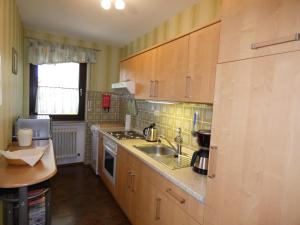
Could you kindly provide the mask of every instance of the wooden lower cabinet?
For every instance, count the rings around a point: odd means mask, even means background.
[[[129,155],[126,150],[125,150],[120,147],[118,147],[117,164],[117,172],[116,177],[117,175],[116,182],[116,196],[119,203],[124,212],[128,215],[130,214],[130,210],[131,194],[130,185],[131,179],[130,172],[130,168],[129,166],[131,162],[127,160],[129,160]]]
[[[183,194],[183,191],[168,182],[156,172],[150,168],[126,150],[119,146],[118,150],[116,186],[116,198],[121,207],[133,225],[196,225],[203,224],[203,210],[198,210],[200,203],[193,204],[192,198],[187,193]],[[170,188],[175,193],[167,193]],[[184,204],[180,203],[180,199],[184,198]],[[197,215],[191,216],[192,213],[200,213]],[[195,216],[199,220],[194,219]],[[193,206],[191,209],[189,205]]]
[[[205,210],[205,225],[300,225],[300,164],[300,122],[299,118],[300,106],[300,52],[291,52],[282,54],[223,64],[219,65],[217,70],[216,87],[212,132],[209,173],[207,184],[207,192]]]

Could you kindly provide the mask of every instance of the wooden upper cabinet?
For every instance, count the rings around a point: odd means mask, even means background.
[[[120,81],[135,81],[136,77],[140,74],[140,56],[138,55],[121,62],[120,63]]]
[[[216,69],[218,57],[219,44],[220,30],[220,22],[195,32],[190,35],[189,46],[189,57],[188,72],[185,78],[186,91],[185,95],[185,99],[192,102],[213,103],[216,72]]]
[[[299,11],[300,7],[300,0],[223,0],[222,7],[222,22],[220,48],[219,62],[225,62],[232,61],[277,53],[291,51],[300,49],[300,41],[294,41],[297,33],[300,33],[300,15]],[[251,49],[251,44],[256,44],[257,49]]]
[[[300,67],[299,63],[300,51],[229,63],[219,64],[217,71],[214,110],[209,168],[208,176],[215,178],[207,178],[207,192],[205,210],[205,224],[215,225],[300,225],[300,219],[299,209],[300,205],[300,153],[299,149],[300,143],[300,122],[299,118],[300,106]]]
[[[155,92],[154,94],[155,88],[155,69],[156,63],[155,65],[156,55],[156,49],[152,49],[140,55],[139,54],[140,60],[140,72],[136,77],[136,92],[135,97],[138,99],[148,99],[155,98]]]
[[[159,100],[178,100],[182,99],[185,94],[185,84],[182,79],[187,76],[188,60],[188,48],[189,36],[185,36],[175,40],[161,46],[157,48],[156,66],[155,95]]]

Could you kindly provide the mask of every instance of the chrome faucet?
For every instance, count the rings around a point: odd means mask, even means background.
[[[158,141],[160,143],[161,143],[161,139],[163,139],[168,142],[168,143],[172,149],[176,152],[177,152],[178,155],[182,155],[182,146],[183,140],[181,134],[181,128],[177,128],[177,135],[174,139],[174,140],[176,143],[176,148],[164,135],[160,135]]]
[[[182,147],[183,139],[181,133],[181,128],[177,128],[177,134],[174,140],[176,142],[178,155],[182,155]]]

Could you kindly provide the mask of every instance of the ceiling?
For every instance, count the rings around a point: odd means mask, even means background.
[[[64,34],[94,41],[101,41],[121,46],[126,44],[157,26],[165,20],[175,15],[179,12],[199,1],[200,0],[125,0],[127,8],[123,11],[118,11],[114,9],[106,11],[101,8],[99,0],[17,0],[17,2],[23,23],[27,27],[44,31]]]

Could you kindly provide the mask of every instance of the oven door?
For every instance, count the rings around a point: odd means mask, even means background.
[[[112,182],[113,186],[115,184],[115,180],[116,166],[116,154],[109,146],[105,145],[104,146],[103,150],[104,148],[103,166],[104,170],[103,168],[104,173],[108,179]]]

